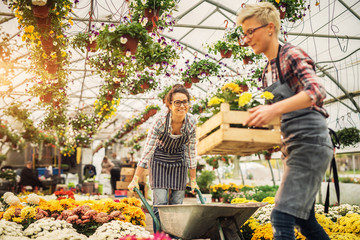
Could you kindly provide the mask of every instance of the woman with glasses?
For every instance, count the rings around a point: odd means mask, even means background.
[[[244,33],[244,40],[253,50],[257,54],[263,53],[269,61],[263,71],[262,81],[265,90],[274,93],[274,98],[272,104],[259,106],[248,110],[251,114],[244,124],[251,126],[261,126],[267,124],[276,116],[281,116],[282,121],[281,128],[283,139],[283,145],[284,175],[275,199],[275,206],[271,215],[274,236],[275,240],[294,239],[294,225],[299,226],[303,235],[309,239],[320,240],[329,238],[317,221],[314,212],[314,204],[322,179],[332,157],[333,153],[332,145],[328,131],[326,120],[328,114],[323,107],[323,101],[325,97],[325,90],[315,72],[314,62],[303,50],[288,43],[280,46],[278,38],[280,23],[279,11],[270,3],[263,2],[256,4],[247,4],[238,14],[237,24],[242,26]]]
[[[189,108],[190,94],[183,85],[177,84],[170,90],[165,99],[167,110],[163,112],[154,122],[148,134],[143,152],[132,181],[128,186],[129,190],[133,191],[134,187],[138,187],[138,179],[142,174],[144,169],[149,165],[150,170],[149,172],[150,184],[153,191],[153,205],[182,204],[183,202],[187,180],[187,173],[189,168],[191,187],[193,191],[198,187],[196,181],[197,152],[196,145],[196,118],[192,115],[188,113]],[[159,220],[158,209],[154,207],[154,212]]]

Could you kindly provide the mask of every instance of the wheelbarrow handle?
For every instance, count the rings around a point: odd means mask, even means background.
[[[145,206],[154,221],[156,230],[156,232],[161,232],[161,227],[160,223],[158,219],[153,211],[153,210],[143,195],[139,189],[135,187],[134,190],[139,196],[142,202]]]
[[[200,202],[202,203],[200,204],[205,204],[205,202],[201,192],[199,189],[195,188],[195,192],[198,194]]]
[[[194,191],[198,194],[200,202],[202,203],[200,204],[205,204],[205,202],[201,192],[199,189],[195,188]],[[190,186],[186,186],[186,190],[191,191],[191,187]]]

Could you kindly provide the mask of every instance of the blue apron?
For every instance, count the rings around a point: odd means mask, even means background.
[[[178,190],[185,190],[187,181],[187,177],[188,165],[185,156],[184,152],[185,148],[185,143],[189,142],[189,136],[186,134],[176,138],[171,137],[169,131],[169,125],[170,113],[166,116],[165,130],[159,140],[160,144],[156,148],[151,162],[150,160],[150,171],[149,176],[152,189],[157,188],[169,189]]]
[[[326,121],[324,115],[317,111],[309,108],[303,109],[283,114],[281,120],[281,129],[283,140],[284,173],[281,184],[275,198],[275,209],[302,219],[308,219],[313,204],[316,198],[316,194],[320,188],[321,182],[326,170],[333,155],[333,149]],[[273,93],[274,96],[273,103],[296,95],[285,81],[282,76],[279,59],[279,55],[281,46],[279,46],[278,56],[276,60],[278,73],[280,79],[265,89],[265,90]]]

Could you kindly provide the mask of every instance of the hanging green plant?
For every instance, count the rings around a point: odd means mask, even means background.
[[[336,133],[338,137],[339,141],[341,145],[341,148],[353,146],[354,148],[360,141],[360,130],[355,127],[351,127],[349,128],[345,128],[338,131]]]
[[[306,2],[303,0],[266,0],[266,1],[271,3],[277,7],[280,13],[280,18],[282,19],[286,19],[292,22],[303,19],[304,15],[305,17],[305,12],[307,9],[305,5]]]

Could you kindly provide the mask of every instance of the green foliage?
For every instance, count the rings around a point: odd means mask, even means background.
[[[1,170],[0,173],[0,178],[2,178],[14,183],[16,182],[16,174],[14,170],[10,169],[5,169],[7,170]]]
[[[168,93],[172,88],[172,86],[169,86],[165,87],[165,88],[162,92],[158,94],[158,97],[163,100]]]
[[[345,128],[340,130],[336,132],[336,134],[338,137],[340,144],[342,148],[350,146],[356,146],[356,144],[360,142],[360,130],[355,127],[351,127],[349,128]]]
[[[197,183],[199,187],[201,192],[204,193],[210,193],[210,187],[213,182],[216,178],[214,171],[210,171],[205,170],[201,171],[199,176],[197,178]]]

